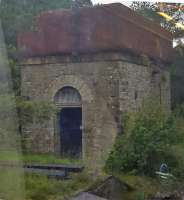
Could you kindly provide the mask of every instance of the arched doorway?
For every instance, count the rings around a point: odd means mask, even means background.
[[[81,156],[82,150],[82,128],[81,130],[82,124],[82,111],[81,100],[81,96],[77,90],[75,88],[71,87],[64,87],[57,92],[54,98],[55,103],[58,108],[57,121],[58,130],[60,143],[60,152],[62,156],[79,157]]]

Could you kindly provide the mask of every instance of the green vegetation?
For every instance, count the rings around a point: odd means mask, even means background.
[[[1,199],[5,199],[10,200],[8,199],[17,200],[25,200],[24,195],[24,180],[23,173],[22,169],[18,167],[16,168],[9,168],[1,166],[0,169],[0,197]]]
[[[79,192],[88,188],[93,182],[90,176],[85,172],[83,172],[79,174],[72,174],[69,180],[60,180],[48,179],[47,177],[38,175],[27,175],[25,176],[26,194],[26,200],[42,200],[40,199],[49,200],[62,200],[67,199],[78,192]]]
[[[57,110],[55,104],[51,102],[43,101],[33,101],[25,100],[22,98],[17,97],[16,99],[17,111],[18,109],[20,124],[22,125],[29,124],[34,122],[41,123],[47,122],[49,120],[53,117]]]
[[[87,189],[93,182],[90,176],[85,172],[77,174],[71,174],[67,180],[60,180],[50,179],[43,175],[27,174],[26,172],[23,177],[23,170],[21,167],[13,168],[1,167],[0,172],[0,196],[6,199],[23,200],[38,200],[42,199],[47,200],[62,200],[67,198],[72,195],[73,195],[83,189]],[[47,154],[30,154],[32,153],[22,155],[19,153],[11,151],[0,151],[0,162],[4,162],[16,163],[21,165],[22,161],[24,163],[50,164],[67,164],[65,165],[74,164],[82,164],[80,160],[69,159],[65,158],[66,159],[59,158],[53,155]],[[25,185],[25,194],[22,194],[22,191],[24,191],[24,183]],[[17,185],[17,181],[21,181],[21,183]]]
[[[126,200],[143,200],[148,199],[153,196],[160,190],[161,186],[158,180],[149,177],[143,176],[139,176],[123,174],[117,174],[114,176],[118,177],[119,180],[126,183],[127,184],[134,189],[132,191],[125,193],[125,196],[124,196]]]
[[[20,153],[13,151],[0,151],[0,162],[18,162],[19,163],[22,159],[22,157]]]
[[[137,113],[128,113],[123,117],[124,121],[123,126],[124,130],[123,134],[119,135],[106,163],[105,170],[106,172],[114,175],[134,189],[133,191],[125,193],[124,197],[128,200],[142,200],[151,199],[158,192],[171,192],[178,188],[183,183],[184,171],[184,157],[183,159],[184,151],[184,106],[183,104],[177,107],[171,114],[169,118],[165,116],[162,107],[157,105],[152,102],[144,105]],[[156,171],[159,171],[160,165],[165,162],[169,168],[169,173],[173,174],[174,176],[165,180],[156,175]]]
[[[51,164],[82,164],[82,161],[80,159],[64,158],[57,157],[53,155],[49,154],[34,154],[26,153],[28,154],[23,154],[23,162],[26,163],[36,163],[49,164],[53,163]]]
[[[84,172],[77,174],[71,174],[68,180],[60,180],[50,179],[43,175],[27,174],[27,172],[24,176],[24,180],[19,178],[22,177],[23,170],[19,168],[3,169],[1,167],[0,172],[0,194],[1,198],[5,199],[22,200],[62,200],[67,199],[73,195],[74,195],[79,192],[83,189],[87,189],[93,182],[90,176],[85,172]],[[25,185],[25,195],[24,192],[24,183]],[[16,182],[19,181],[20,183]]]
[[[131,6],[131,8],[137,12],[150,20],[159,24],[165,29],[173,33],[174,38],[180,37],[183,36],[183,30],[179,28],[176,27],[174,22],[181,22],[182,24],[183,19],[182,17],[184,12],[182,8],[182,7],[184,4],[182,3],[167,3],[161,2],[163,3],[142,2],[133,2]],[[158,16],[158,12],[163,12],[167,14],[173,18],[173,20],[167,20],[162,17],[159,14]]]
[[[163,163],[167,163],[170,169],[170,172],[179,177],[183,176],[183,171],[184,163],[181,162],[181,157],[179,160],[179,152],[175,150],[183,144],[183,129],[179,125],[182,119],[178,114],[174,114],[168,118],[166,118],[163,112],[161,107],[153,103],[144,105],[142,109],[138,112],[131,115],[130,114],[125,117],[125,122],[124,127],[125,133],[118,136],[114,148],[110,154],[105,167],[107,171],[112,173],[116,172],[121,173],[129,173],[143,175],[154,176],[156,171],[158,171],[161,164]],[[184,149],[184,146],[181,147]]]
[[[23,154],[11,151],[1,151],[0,154],[0,162],[18,162],[29,163],[46,164],[67,164],[65,165],[72,164],[82,164],[82,162],[80,159],[64,158],[58,157],[54,155],[50,154],[41,154],[25,153]]]

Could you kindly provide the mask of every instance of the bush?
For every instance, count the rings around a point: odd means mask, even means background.
[[[37,123],[42,123],[46,122],[52,118],[56,112],[56,107],[53,103],[45,101],[39,101],[23,100],[22,98],[18,98],[17,96],[16,103],[16,104],[19,116],[20,123],[22,126],[36,122]]]
[[[159,170],[161,163],[167,163],[169,167],[173,169],[178,167],[178,163],[177,158],[172,149],[175,144],[179,143],[180,135],[176,126],[176,122],[175,117],[171,116],[168,118],[165,117],[162,107],[153,103],[143,106],[139,112],[133,114],[127,114],[124,121],[125,134],[122,134],[117,137],[116,142],[112,151],[106,163],[105,169],[109,172],[132,172],[144,175],[154,175],[155,171]]]
[[[93,182],[90,176],[90,175],[85,172],[82,172],[78,174],[70,174],[70,178],[66,180],[60,180],[50,179],[45,176],[42,175],[28,174],[25,175],[26,199],[31,200],[64,200],[68,199],[79,191],[84,190],[86,190]]]

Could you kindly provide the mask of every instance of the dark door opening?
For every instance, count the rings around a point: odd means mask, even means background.
[[[81,128],[82,122],[82,109],[79,107],[73,107],[75,108],[70,107],[62,108],[62,109],[60,113],[60,137],[61,151],[61,155],[66,156],[75,157],[79,157],[81,156],[82,146],[82,132]]]

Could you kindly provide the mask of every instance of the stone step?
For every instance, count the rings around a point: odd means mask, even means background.
[[[72,164],[68,165],[60,164],[44,164],[28,163],[21,165],[20,163],[12,162],[2,162],[2,160],[0,163],[0,167],[21,167],[25,168],[40,169],[55,170],[59,170],[69,172],[81,172],[84,168],[84,166],[80,165],[76,165]]]
[[[62,179],[66,179],[68,175],[66,171],[56,170],[41,169],[29,168],[24,168],[24,172],[26,173],[35,174],[41,175],[45,175],[49,178]]]
[[[35,164],[31,163],[33,164],[25,164],[23,165],[25,169],[26,168],[42,169],[55,170],[62,170],[68,172],[81,172],[84,168],[84,166],[76,165],[72,165],[71,163],[71,165],[55,164]]]

